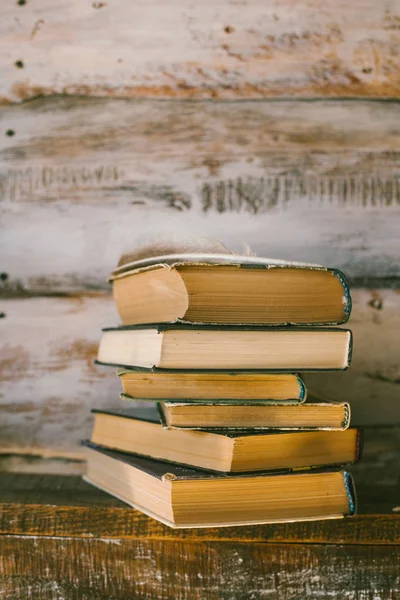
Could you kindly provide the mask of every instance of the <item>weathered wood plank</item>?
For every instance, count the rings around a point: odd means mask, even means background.
[[[100,540],[24,538],[0,536],[2,574],[1,581],[3,591],[2,600],[60,600],[64,598],[71,600],[125,600],[129,598],[163,600],[180,600],[197,598],[207,600],[251,600],[270,596],[277,600],[292,598],[337,598],[345,596],[354,600],[394,600],[400,593],[398,574],[400,546],[348,546],[224,543],[208,542],[196,543],[165,541]]]
[[[131,249],[139,240],[162,233],[215,237],[237,251],[245,241],[260,255],[318,262],[342,268],[349,277],[389,281],[399,278],[398,233],[400,226],[400,136],[398,128],[400,103],[370,102],[172,102],[52,98],[0,109],[2,131],[14,131],[14,136],[0,135],[0,190],[2,271],[10,276],[0,283],[6,292],[53,293],[95,288],[104,290],[106,276],[115,265],[121,252]]]
[[[0,13],[0,68],[2,73],[0,97],[3,101],[15,101],[54,93],[104,96],[202,98],[270,97],[295,94],[299,96],[399,96],[399,5],[394,1],[353,0],[351,4],[342,1],[288,2],[249,0],[245,3],[206,0],[200,3],[142,1],[133,3],[124,1],[76,3],[72,0],[2,3]]]
[[[312,543],[362,545],[366,544],[385,545],[400,545],[400,514],[363,514],[349,519],[259,526],[204,529],[172,529],[131,508],[107,506],[60,506],[40,504],[22,504],[14,503],[0,503],[0,527],[1,535],[19,535],[47,537],[73,537],[119,539],[165,539],[200,542],[205,541],[231,541],[251,543],[261,542],[276,543]],[[42,484],[38,479],[37,484]]]
[[[117,323],[116,311],[109,295],[83,298],[49,299],[43,298],[15,301],[4,301],[1,305],[6,316],[1,321],[1,365],[2,395],[0,399],[2,414],[0,429],[1,451],[14,451],[29,448],[31,453],[76,458],[82,457],[82,451],[77,445],[78,440],[86,437],[91,427],[91,407],[117,404],[121,386],[112,369],[102,369],[94,365],[101,326],[108,322]]]
[[[24,452],[47,456],[82,457],[81,450],[76,446],[77,440],[89,436],[92,420],[89,408],[115,405],[118,401],[120,384],[112,369],[93,365],[102,326],[116,324],[118,319],[111,295],[96,295],[87,297],[12,299],[0,301],[0,309],[6,316],[0,320],[1,339],[0,350],[0,377],[2,382],[0,440],[0,449],[3,453]],[[398,401],[398,339],[400,294],[390,290],[371,291],[355,289],[353,315],[349,324],[354,333],[354,362],[346,373],[341,372],[307,375],[306,380],[315,392],[337,399],[351,402],[354,424],[400,424],[400,405]]]

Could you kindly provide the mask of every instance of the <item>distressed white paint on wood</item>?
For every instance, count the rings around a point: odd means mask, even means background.
[[[323,0],[307,1],[249,0],[245,1],[207,0],[192,3],[176,2],[109,0],[101,2],[70,0],[29,0],[22,6],[14,0],[0,4],[0,99],[15,101],[55,93],[111,96],[212,97],[260,97],[293,94],[305,96],[325,95],[330,96],[398,96],[400,63],[399,3],[392,0],[351,0]]]
[[[101,327],[108,323],[117,323],[116,310],[109,296],[83,298],[18,300],[1,302],[1,309],[7,315],[0,321],[1,333],[0,368],[2,387],[0,406],[2,416],[0,428],[0,449],[13,451],[19,447],[37,454],[48,448],[46,455],[51,457],[59,454],[74,458],[83,454],[76,443],[89,434],[91,422],[90,408],[116,404],[121,389],[113,369],[100,369],[94,365]]]
[[[81,457],[82,452],[77,445],[78,440],[90,435],[92,419],[89,408],[117,405],[121,385],[112,368],[93,366],[101,326],[116,324],[118,320],[112,300],[109,294],[91,297],[12,299],[0,301],[0,308],[7,316],[0,320],[1,343],[0,350],[1,398],[0,451],[5,452],[28,452],[52,457],[57,456]],[[310,375],[306,378],[314,390],[340,400],[350,400],[353,410],[353,424],[389,424],[400,423],[399,376],[398,356],[400,351],[398,337],[400,322],[400,295],[393,291],[383,290],[376,292],[357,290],[354,294],[354,310],[350,325],[354,333],[354,361],[348,372]]]
[[[320,395],[350,401],[352,409],[352,423],[361,425],[365,424],[372,425],[381,423],[390,424],[400,423],[400,341],[399,337],[400,325],[400,291],[377,290],[373,291],[352,290],[353,310],[347,326],[352,330],[354,338],[353,362],[350,368],[344,372],[317,373],[307,375],[305,379],[309,388],[316,390]]]
[[[2,229],[0,240],[1,270],[10,274],[9,287],[41,293],[103,287],[108,272],[114,267],[121,252],[133,248],[140,238],[162,233],[213,236],[237,251],[245,241],[260,255],[318,262],[343,268],[350,277],[399,277],[398,236],[400,225],[400,135],[399,131],[400,103],[327,101],[315,102],[190,102],[111,100],[58,98],[37,100],[26,104],[4,107],[0,111],[0,131],[14,130],[14,136],[0,135],[0,214]]]

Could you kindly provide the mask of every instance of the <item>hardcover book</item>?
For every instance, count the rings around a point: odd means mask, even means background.
[[[289,372],[323,370],[342,370],[348,367],[351,359],[352,339],[350,330],[337,328],[261,327],[190,325],[181,324],[167,325],[154,324],[146,326],[130,326],[104,329],[99,348],[97,360],[101,364],[123,367],[139,367],[149,369],[209,370],[269,370],[273,372]]]
[[[229,431],[221,429],[193,431],[182,429],[167,429],[162,426],[162,421],[155,405],[154,406],[111,410],[94,410],[94,426],[91,438],[91,442],[110,449],[143,455],[154,459],[189,465],[198,468],[226,472],[244,472],[313,467],[336,464],[340,465],[354,462],[359,458],[361,443],[359,428],[351,428],[344,431],[302,431],[289,433],[273,430],[262,432],[256,430],[238,431]]]
[[[85,480],[132,506],[170,526],[178,528],[193,527],[210,527],[257,524],[277,522],[332,519],[354,514],[356,510],[356,498],[351,476],[347,471],[333,470],[303,472],[227,474],[207,472],[105,449],[86,441],[88,464]]]
[[[223,371],[195,372],[191,371],[163,370],[150,371],[142,368],[132,368],[130,369],[119,369],[117,373],[121,382],[124,396],[132,400],[160,400],[193,402],[202,401],[223,401],[246,403],[261,401],[275,404],[298,404],[306,401],[307,391],[303,379],[297,374],[273,374],[263,371],[235,372]]]
[[[295,430],[307,429],[328,430],[345,430],[349,427],[351,414],[350,405],[346,402],[336,402],[318,399],[309,396],[308,400],[305,404],[283,405],[255,402],[244,404],[240,403],[216,402],[200,402],[192,403],[163,401],[159,405],[165,426],[189,429],[214,428],[253,429],[270,429]]]
[[[348,320],[351,309],[351,300],[347,281],[340,271],[306,263],[292,263],[270,259],[237,255],[229,253],[184,253],[177,251],[162,255],[144,257],[135,253],[123,256],[118,267],[111,275],[114,298],[123,324],[179,322],[193,323],[285,325],[332,325],[344,323]]]

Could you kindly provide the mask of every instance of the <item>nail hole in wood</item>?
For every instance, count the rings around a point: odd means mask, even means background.
[[[8,278],[8,274],[5,272],[1,272],[0,275],[0,280],[2,281],[6,281]]]
[[[3,318],[5,318],[6,317],[6,313],[2,312],[0,312],[0,319]]]
[[[234,32],[235,31],[234,27],[227,25],[229,26],[225,26],[224,29],[225,33],[229,34]]]
[[[26,0],[18,0],[17,3],[18,5],[22,6],[26,4]]]
[[[366,74],[368,74],[372,72],[372,68],[370,67],[366,67],[362,69],[362,72]]]
[[[368,302],[368,305],[377,310],[382,310],[383,306],[383,302],[381,298],[377,297],[374,298]]]
[[[9,137],[11,137],[15,135],[15,131],[11,129],[9,129],[6,131],[6,135]]]
[[[24,68],[24,64],[23,61],[19,60],[18,59],[15,63],[15,65],[16,67],[21,69]]]

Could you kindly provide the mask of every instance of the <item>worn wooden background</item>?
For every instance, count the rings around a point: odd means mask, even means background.
[[[1,66],[4,72],[0,87],[0,97],[9,101],[25,100],[43,94],[76,94],[88,96],[203,98],[249,98],[279,97],[294,94],[305,97],[322,96],[363,96],[396,97],[400,91],[399,72],[399,8],[396,0],[354,0],[350,3],[343,0],[315,0],[311,2],[287,0],[204,0],[200,2],[141,0],[130,2],[123,0],[82,1],[66,0],[14,0],[1,3],[0,40]],[[23,62],[20,73],[15,71],[14,62]]]
[[[144,237],[162,232],[216,237],[237,251],[246,242],[260,255],[314,261],[344,269],[353,284],[354,312],[350,324],[355,334],[354,364],[347,373],[309,376],[308,381],[316,391],[352,402],[354,422],[371,426],[400,424],[399,316],[400,146],[400,0],[377,2],[372,0],[295,2],[208,0],[200,3],[109,0],[77,2],[70,0],[15,0],[0,3],[0,379],[0,452],[7,455],[10,468],[22,468],[24,455],[81,458],[77,440],[91,432],[90,407],[116,403],[120,387],[112,371],[93,366],[101,326],[115,323],[117,318],[105,279],[120,255]]]

